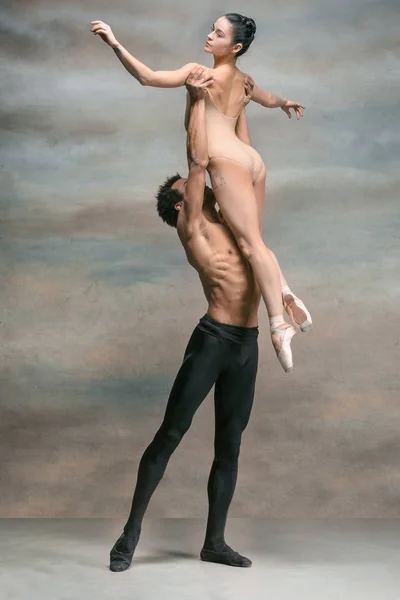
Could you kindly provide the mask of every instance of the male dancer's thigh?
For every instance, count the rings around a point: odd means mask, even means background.
[[[221,340],[217,337],[206,333],[195,327],[185,352],[183,362],[177,374],[170,393],[164,417],[163,425],[168,427],[172,422],[175,426],[178,422],[184,428],[189,427],[194,414],[211,389],[217,379],[221,369],[222,357]]]
[[[216,432],[226,430],[230,430],[240,434],[247,426],[250,416],[253,404],[256,378],[258,366],[258,347],[257,340],[248,344],[244,344],[236,356],[230,363],[228,368],[224,370],[218,379],[215,385],[215,412]]]

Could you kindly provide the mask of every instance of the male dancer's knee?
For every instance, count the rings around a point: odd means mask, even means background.
[[[179,423],[171,424],[166,425],[162,424],[151,443],[148,447],[146,453],[148,459],[156,459],[162,456],[169,457],[174,451],[191,425],[191,421],[186,420]]]
[[[242,430],[237,428],[224,431],[224,432],[217,435],[215,442],[215,452],[214,461],[222,465],[234,467],[238,462],[238,458],[240,453]]]

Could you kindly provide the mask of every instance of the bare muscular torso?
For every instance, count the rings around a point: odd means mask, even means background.
[[[254,279],[251,267],[240,251],[232,234],[226,225],[208,218],[203,214],[192,230],[192,235],[188,237],[184,219],[178,222],[178,234],[186,253],[188,261],[198,272],[208,304],[208,314],[217,321],[238,326],[251,327],[258,325],[258,309],[260,301],[260,294],[259,289]]]

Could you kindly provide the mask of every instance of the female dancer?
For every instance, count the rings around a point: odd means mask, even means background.
[[[242,253],[250,263],[268,312],[272,342],[279,360],[286,373],[294,369],[290,344],[297,330],[284,321],[282,302],[294,322],[304,332],[312,327],[311,317],[304,305],[286,286],[282,290],[280,270],[275,257],[262,241],[260,224],[265,192],[266,169],[260,155],[249,145],[242,142],[236,135],[236,126],[245,102],[244,82],[246,75],[236,67],[237,58],[245,53],[254,38],[256,27],[254,21],[236,13],[228,13],[217,20],[208,35],[204,50],[214,55],[214,67],[204,79],[210,82],[206,103],[206,116],[209,156],[208,170],[215,197]],[[188,63],[176,71],[153,71],[130,54],[117,40],[108,25],[101,21],[91,21],[91,31],[102,38],[114,51],[124,66],[141,84],[156,87],[181,87],[189,75],[198,63]],[[251,99],[266,107],[281,107],[291,119],[290,107],[294,109],[298,119],[302,116],[303,105],[261,90],[255,83]]]

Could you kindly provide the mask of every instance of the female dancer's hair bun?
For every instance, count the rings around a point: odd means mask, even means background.
[[[246,17],[244,17],[245,21],[245,26],[249,29],[250,33],[254,40],[254,38],[256,31],[256,26],[255,22],[252,18]]]
[[[245,53],[254,39],[256,31],[256,25],[253,19],[237,13],[229,13],[224,15],[232,25],[233,37],[233,44],[242,44],[242,47],[236,55],[238,57]]]

